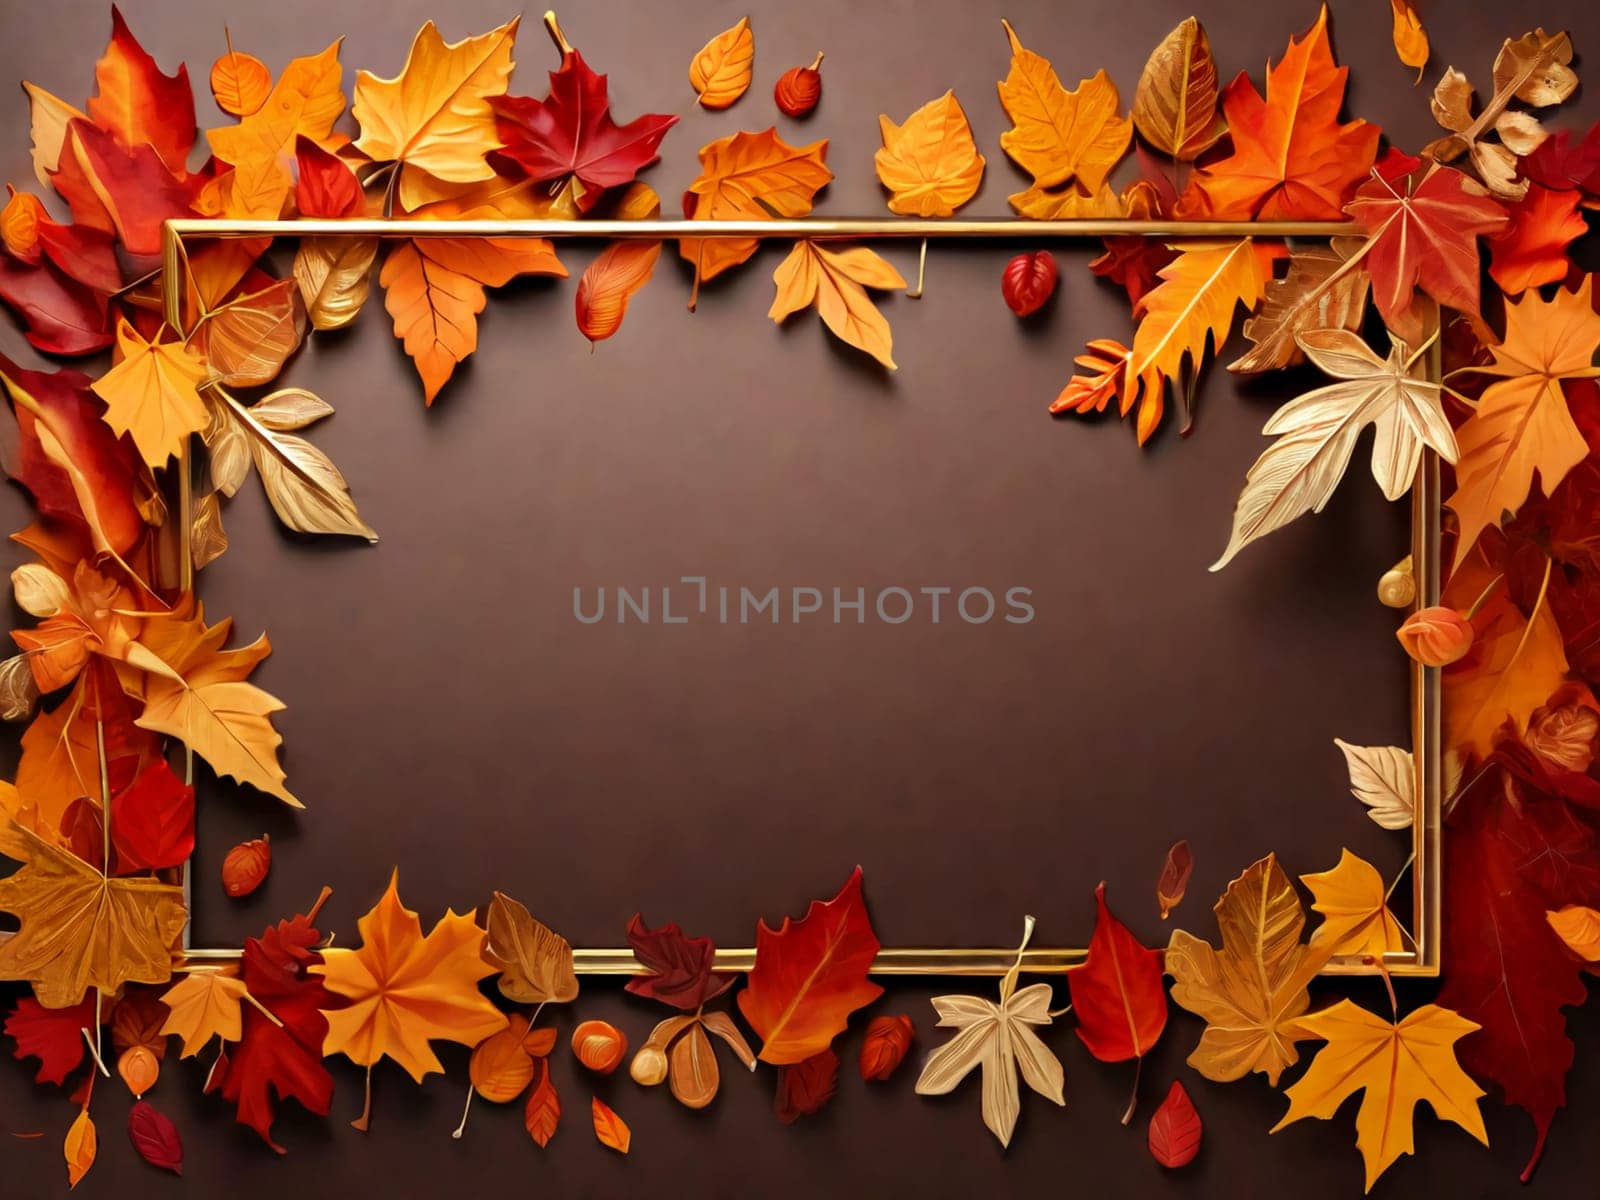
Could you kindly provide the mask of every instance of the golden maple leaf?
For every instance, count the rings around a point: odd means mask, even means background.
[[[328,948],[310,971],[324,976],[327,990],[350,1001],[346,1007],[323,1011],[330,1025],[324,1043],[324,1054],[343,1053],[358,1065],[371,1066],[385,1055],[404,1067],[418,1083],[429,1073],[444,1070],[429,1044],[435,1038],[473,1046],[507,1026],[507,1018],[480,993],[477,982],[495,970],[482,956],[485,933],[474,924],[475,910],[461,916],[449,910],[425,937],[416,911],[406,909],[399,899],[397,870],[379,902],[357,922],[362,942],[359,949]]]
[[[776,323],[805,308],[815,305],[826,327],[841,339],[867,353],[892,370],[897,369],[892,357],[892,335],[887,321],[872,303],[865,288],[904,289],[907,283],[891,265],[866,247],[830,250],[809,239],[800,239],[774,273],[776,295],[768,314]]]
[[[1298,1061],[1294,1043],[1309,1036],[1296,1021],[1309,1007],[1308,986],[1330,955],[1324,948],[1308,948],[1300,942],[1305,917],[1297,893],[1273,855],[1268,854],[1231,883],[1215,907],[1222,942],[1221,951],[1183,931],[1173,931],[1165,957],[1165,972],[1173,977],[1172,999],[1208,1023],[1187,1063],[1206,1077],[1221,1082],[1236,1080],[1253,1071],[1263,1072],[1275,1086],[1282,1071]]]
[[[40,1003],[50,1009],[77,1005],[90,987],[109,994],[131,982],[161,984],[171,977],[172,954],[187,920],[182,889],[149,877],[111,878],[66,850],[51,845],[8,818],[0,820],[0,854],[23,863],[22,868],[0,882],[0,909],[17,915],[21,924],[17,932],[0,944],[0,979],[30,981]]]
[[[1324,1039],[1328,1044],[1317,1054],[1303,1077],[1286,1091],[1290,1109],[1271,1132],[1308,1116],[1328,1120],[1353,1093],[1365,1091],[1356,1116],[1357,1144],[1365,1164],[1367,1192],[1386,1168],[1402,1155],[1414,1152],[1412,1118],[1417,1104],[1426,1101],[1440,1118],[1456,1123],[1485,1145],[1489,1143],[1477,1100],[1485,1094],[1459,1065],[1453,1048],[1457,1040],[1481,1027],[1448,1009],[1430,1003],[1394,1024],[1344,999],[1333,1006],[1299,1020],[1298,1025],[1307,1035]]]
[[[1129,147],[1133,129],[1131,120],[1119,114],[1120,98],[1114,83],[1103,69],[1081,83],[1075,91],[1066,91],[1049,61],[1023,45],[1008,21],[1002,21],[1013,54],[1007,78],[998,85],[1000,100],[1014,127],[1001,135],[1001,145],[1011,159],[1033,176],[1035,189],[1053,188],[1074,181],[1085,193],[1096,194]],[[1022,211],[1019,201],[1027,192],[1011,197],[1012,205]]]
[[[513,66],[512,52],[520,17],[488,33],[446,44],[431,19],[419,29],[401,73],[387,80],[366,71],[358,71],[352,110],[363,131],[354,146],[375,161],[397,163],[399,202],[409,211],[443,197],[440,183],[468,183],[492,178],[494,174],[484,155],[501,146],[488,98],[505,94]]]
[[[986,160],[978,152],[967,117],[952,90],[922,106],[898,126],[886,114],[879,117],[882,148],[876,152],[874,161],[878,178],[892,194],[887,206],[894,213],[925,217],[949,217],[978,192]]]
[[[107,406],[104,419],[116,434],[129,433],[145,462],[152,468],[164,467],[169,458],[182,454],[185,437],[205,429],[209,418],[198,388],[208,376],[205,360],[181,341],[145,340],[124,317],[117,328],[118,363],[91,386]]]
[[[1514,513],[1527,498],[1536,470],[1546,496],[1587,455],[1587,443],[1573,420],[1559,381],[1600,376],[1590,361],[1600,337],[1600,318],[1591,305],[1592,276],[1586,276],[1576,291],[1558,290],[1548,302],[1534,290],[1506,302],[1506,336],[1499,346],[1491,347],[1494,363],[1469,369],[1498,378],[1482,395],[1474,412],[1456,431],[1461,454],[1456,469],[1456,489],[1446,502],[1461,520],[1456,559],[1460,561],[1486,527],[1499,525],[1504,513]]]
[[[242,1037],[242,1019],[241,1004],[249,994],[244,982],[235,976],[218,971],[196,971],[187,975],[163,994],[160,1000],[170,1011],[160,1031],[162,1035],[176,1035],[183,1039],[182,1058],[197,1054],[215,1035],[226,1042],[239,1042]]]
[[[1405,950],[1405,939],[1398,922],[1388,909],[1386,889],[1382,877],[1372,865],[1344,848],[1338,864],[1329,871],[1304,875],[1300,878],[1313,894],[1312,910],[1323,915],[1323,923],[1312,933],[1311,944],[1327,950],[1331,955],[1370,955],[1380,959],[1386,953]]]

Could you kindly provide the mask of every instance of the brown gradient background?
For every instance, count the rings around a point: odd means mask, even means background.
[[[230,945],[334,885],[324,922],[345,945],[394,864],[425,920],[507,889],[579,945],[617,945],[634,910],[734,945],[835,888],[858,861],[884,944],[1008,945],[1032,912],[1043,944],[1082,944],[1096,880],[1146,941],[1164,940],[1150,888],[1166,845],[1188,836],[1199,863],[1179,924],[1212,936],[1207,903],[1245,865],[1274,848],[1297,874],[1330,867],[1344,844],[1394,872],[1407,848],[1360,815],[1331,740],[1405,741],[1405,669],[1372,584],[1406,550],[1407,516],[1369,486],[1364,460],[1334,504],[1209,575],[1265,417],[1312,376],[1244,383],[1214,369],[1201,387],[1197,436],[1182,442],[1170,420],[1146,453],[1116,421],[1052,421],[1044,411],[1086,337],[1127,335],[1126,301],[1087,272],[1088,244],[1058,247],[1062,288],[1045,314],[1019,325],[996,294],[1008,247],[935,245],[923,301],[887,300],[901,370],[892,376],[831,339],[811,313],[777,331],[765,317],[777,249],[705,289],[698,314],[683,312],[688,272],[666,257],[617,338],[593,353],[571,324],[572,284],[531,283],[498,294],[482,320],[480,350],[429,412],[377,299],[352,331],[316,338],[289,374],[339,410],[311,435],[345,471],[381,545],[285,536],[252,481],[225,513],[234,548],[201,581],[208,612],[275,640],[258,682],[284,698],[285,767],[307,813],[203,778],[196,941]],[[126,1097],[109,1085],[95,1099],[103,1147],[83,1196],[492,1194],[761,1196],[963,1194],[1350,1196],[1362,1185],[1350,1116],[1266,1137],[1284,1102],[1258,1080],[1221,1089],[1181,1066],[1200,1025],[1181,1013],[1147,1067],[1134,1128],[1117,1125],[1131,1072],[1093,1062],[1064,1025],[1048,1038],[1068,1067],[1067,1114],[1030,1094],[1008,1155],[981,1128],[976,1079],[939,1102],[913,1097],[914,1062],[889,1086],[865,1087],[848,1060],[838,1100],[817,1120],[786,1130],[770,1115],[772,1073],[728,1075],[715,1107],[696,1115],[621,1078],[598,1085],[636,1131],[627,1161],[594,1146],[586,1109],[595,1084],[557,1057],[566,1119],[547,1152],[528,1146],[517,1110],[478,1105],[466,1140],[449,1140],[463,1094],[465,1053],[443,1053],[452,1075],[417,1088],[387,1064],[376,1072],[374,1132],[353,1134],[360,1076],[341,1061],[330,1120],[283,1105],[280,1161],[199,1091],[201,1067],[169,1065],[155,1098],[185,1132],[188,1179],[164,1182],[137,1162],[120,1131]],[[1004,14],[1070,83],[1104,65],[1129,99],[1145,54],[1190,7],[1176,3],[676,3],[565,6],[565,30],[612,82],[619,114],[666,108],[684,116],[648,177],[674,208],[703,141],[775,121],[788,140],[831,139],[822,215],[880,215],[875,126],[954,86],[990,164],[972,215],[1003,215],[1022,179],[998,150]],[[201,89],[224,27],[274,69],[344,33],[344,64],[394,74],[416,25],[433,16],[453,40],[510,15],[490,0],[126,2],[131,26],[167,67],[184,58]],[[736,588],[1032,587],[1033,624],[749,625],[577,624],[571,589],[662,587],[686,574]],[[1492,1152],[1420,1115],[1421,1161],[1402,1161],[1379,1186],[1383,1195],[1570,1196],[1600,1163],[1584,1116],[1560,1118],[1534,1189],[1515,1183],[1532,1127],[1490,1103]],[[100,0],[7,2],[0,74],[82,99],[110,23]],[[1346,0],[1335,13],[1338,54],[1352,69],[1351,107],[1411,149],[1433,136],[1426,97],[1394,59],[1382,0]],[[1600,45],[1600,17],[1570,0],[1537,6],[1424,5],[1438,56],[1484,81],[1499,39],[1538,22]],[[57,1194],[67,1105],[16,1066],[0,1071],[0,1127],[46,1131],[43,1141],[0,1140],[7,1195]],[[750,7],[758,39],[756,86],[731,112],[697,111],[682,73],[694,49]],[[1212,0],[1201,8],[1225,77],[1262,66],[1317,9]],[[1208,1124],[1203,1157],[1181,1176],[1162,1175],[1143,1149],[1145,1120],[1174,1076],[1185,1080]],[[276,867],[258,896],[229,905],[213,883],[224,848],[267,829]],[[772,81],[826,49],[824,101],[804,124],[776,117]],[[922,1052],[939,1040],[926,999],[950,983],[893,984],[873,1012],[911,1012]],[[601,982],[580,1003],[641,1039],[660,1012]],[[514,91],[539,93],[554,56],[530,10]],[[14,98],[0,149],[7,179],[30,182],[26,105]],[[1586,1053],[1571,1077],[1581,1114],[1600,1104],[1600,1082]],[[19,527],[26,507],[10,488],[0,518]],[[575,277],[595,250],[562,248]],[[1361,983],[1340,989],[1381,1004],[1381,989]],[[31,359],[13,326],[0,347]],[[909,278],[913,250],[887,251]]]

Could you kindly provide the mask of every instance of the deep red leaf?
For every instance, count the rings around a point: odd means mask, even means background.
[[[1166,1168],[1177,1168],[1185,1166],[1195,1158],[1200,1149],[1203,1131],[1201,1119],[1181,1082],[1174,1080],[1167,1096],[1151,1118],[1148,1135],[1148,1145],[1150,1152],[1157,1162]]]
[[[361,187],[354,173],[345,162],[302,134],[296,140],[297,181],[296,188],[296,205],[303,217],[344,218],[359,216],[363,211],[364,199]]]
[[[885,1081],[893,1075],[905,1058],[915,1038],[915,1027],[909,1015],[876,1017],[869,1023],[859,1058],[859,1070],[863,1079],[871,1081]]]
[[[636,995],[653,998],[684,1011],[694,1011],[732,986],[736,979],[735,974],[712,974],[715,950],[712,940],[706,937],[687,937],[675,922],[653,929],[642,923],[641,914],[635,913],[628,923],[626,937],[636,956],[654,975],[631,978],[625,989]]]
[[[194,849],[194,787],[182,783],[163,758],[148,764],[128,787],[113,797],[111,829],[117,856],[117,869],[119,873],[175,867],[186,861]]]
[[[1057,285],[1058,271],[1054,256],[1048,251],[1036,251],[1016,255],[1007,263],[1002,275],[1002,295],[1008,307],[1019,317],[1026,317],[1041,309],[1054,293]]]
[[[68,277],[51,261],[42,261],[34,266],[0,253],[0,299],[20,317],[28,342],[41,352],[64,356],[80,356],[104,350],[114,342],[106,298]]]
[[[1552,132],[1520,164],[1522,173],[1536,184],[1555,190],[1580,190],[1591,195],[1600,195],[1600,120],[1575,142],[1573,131],[1564,129]]]
[[[65,1009],[46,1009],[30,996],[21,998],[5,1022],[4,1032],[16,1042],[14,1058],[35,1057],[41,1062],[34,1080],[39,1083],[64,1084],[67,1075],[82,1063],[86,1047],[83,1030],[93,1030],[95,1022],[95,1000],[92,994],[76,1006]]]
[[[1159,952],[1143,947],[1125,926],[1112,915],[1105,902],[1105,886],[1102,882],[1096,889],[1097,919],[1085,963],[1067,976],[1079,1037],[1096,1058],[1110,1062],[1124,1061],[1147,1054],[1165,1028],[1168,1012]]]
[[[575,177],[584,188],[578,204],[585,210],[593,207],[603,190],[627,184],[656,159],[661,140],[678,119],[675,115],[647,114],[619,127],[610,116],[606,76],[594,73],[576,50],[565,53],[559,70],[550,73],[550,96],[545,100],[507,96],[489,100],[497,116],[496,130],[504,145],[503,153],[517,164],[536,182]]]
[[[67,201],[77,224],[116,235],[130,256],[151,260],[160,254],[162,225],[167,219],[189,215],[200,177],[174,175],[154,149],[147,145],[124,147],[110,134],[79,118],[70,121],[58,169],[50,179]]]
[[[145,1100],[141,1099],[135,1102],[130,1111],[128,1131],[135,1149],[148,1164],[182,1176],[183,1148],[181,1138],[174,1123]]]
[[[814,1114],[822,1109],[835,1094],[839,1064],[837,1056],[830,1047],[798,1063],[782,1065],[779,1069],[775,1099],[775,1112],[783,1124],[791,1124],[800,1117]]]
[[[134,37],[116,6],[112,5],[113,31],[106,52],[96,64],[97,95],[88,100],[87,115],[102,129],[115,136],[126,147],[149,145],[174,172],[183,172],[197,133],[192,90],[184,64],[172,75],[166,76]]]

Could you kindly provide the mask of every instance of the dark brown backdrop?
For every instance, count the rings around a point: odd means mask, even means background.
[[[491,301],[477,356],[429,412],[376,300],[351,333],[318,339],[291,374],[339,409],[313,436],[346,471],[379,547],[283,536],[252,482],[226,512],[234,549],[202,578],[207,609],[275,639],[260,681],[287,701],[285,763],[306,814],[204,780],[196,930],[202,944],[231,944],[334,884],[327,920],[346,944],[393,864],[426,920],[503,887],[580,944],[617,944],[631,911],[746,945],[757,917],[797,913],[862,863],[876,926],[886,944],[1007,944],[1031,911],[1045,943],[1082,942],[1099,878],[1138,933],[1161,941],[1150,884],[1168,842],[1188,836],[1200,862],[1181,924],[1212,935],[1207,903],[1234,873],[1271,848],[1297,873],[1327,868],[1345,844],[1393,871],[1406,848],[1362,817],[1330,740],[1404,741],[1406,673],[1372,583],[1405,549],[1406,519],[1359,476],[1327,513],[1270,538],[1217,577],[1208,574],[1266,415],[1310,377],[1245,386],[1214,370],[1201,391],[1198,435],[1182,443],[1169,425],[1144,454],[1117,422],[1052,421],[1043,413],[1085,337],[1126,334],[1126,303],[1087,274],[1088,245],[1059,248],[1063,287],[1043,319],[1020,326],[998,300],[1003,247],[934,247],[926,299],[887,301],[902,370],[890,377],[828,338],[812,314],[776,331],[764,316],[776,250],[706,290],[698,315],[683,312],[687,273],[665,260],[617,339],[593,353],[571,325],[571,284],[516,286]],[[594,1147],[585,1118],[591,1083],[557,1060],[569,1117],[547,1153],[528,1147],[513,1112],[480,1107],[467,1140],[451,1143],[465,1056],[420,1091],[383,1066],[370,1138],[344,1128],[359,1105],[358,1076],[340,1068],[334,1119],[321,1123],[285,1105],[280,1162],[197,1092],[198,1071],[168,1068],[157,1098],[186,1131],[190,1187],[264,1196],[543,1187],[586,1196],[646,1187],[713,1196],[1078,1191],[1091,1195],[1352,1195],[1361,1181],[1349,1117],[1266,1136],[1284,1102],[1260,1083],[1217,1089],[1180,1066],[1199,1029],[1183,1015],[1146,1071],[1141,1121],[1117,1126],[1129,1073],[1092,1062],[1065,1028],[1050,1038],[1069,1068],[1067,1114],[1030,1095],[1013,1150],[1003,1157],[978,1121],[977,1080],[943,1102],[912,1097],[913,1063],[892,1087],[867,1089],[848,1071],[838,1101],[816,1122],[786,1131],[770,1116],[770,1076],[731,1077],[713,1111],[695,1116],[620,1079],[600,1088],[634,1126],[637,1150],[625,1163]],[[871,162],[880,110],[898,119],[948,86],[964,101],[990,170],[972,214],[1001,215],[1021,179],[1000,153],[1001,14],[1071,82],[1105,65],[1128,98],[1146,52],[1189,8],[1175,3],[757,3],[757,84],[730,113],[696,111],[682,73],[692,51],[744,7],[679,0],[658,5],[574,4],[561,11],[568,34],[612,80],[620,115],[658,108],[683,114],[649,180],[670,200],[693,177],[698,144],[776,120],[790,141],[830,138],[827,215],[883,212]],[[572,587],[670,585],[686,574],[731,587],[1031,586],[1033,624],[579,625],[571,615]],[[433,16],[452,40],[505,19],[495,3],[127,2],[129,23],[165,65],[184,58],[200,82],[228,27],[274,68],[345,33],[344,63],[393,74],[419,22]],[[99,0],[8,8],[0,74],[81,99],[110,22]],[[1424,90],[1394,61],[1381,0],[1348,0],[1335,15],[1338,54],[1353,69],[1352,108],[1413,149],[1432,135]],[[1493,1105],[1493,1153],[1420,1116],[1423,1163],[1395,1167],[1382,1188],[1509,1196],[1531,1129]],[[48,1131],[42,1142],[0,1141],[0,1172],[31,1194],[57,1191],[66,1107],[16,1068],[0,1071],[0,1122]],[[1539,21],[1595,45],[1600,22],[1576,3],[1498,16],[1425,6],[1438,56],[1483,79],[1499,38]],[[1215,0],[1201,8],[1225,75],[1262,67],[1316,12]],[[1160,1176],[1143,1151],[1143,1120],[1176,1072],[1207,1119],[1207,1151],[1183,1177]],[[245,904],[226,904],[213,884],[223,849],[268,829],[278,854],[268,887]],[[84,1195],[159,1188],[118,1135],[120,1096],[97,1097],[105,1148]],[[1598,1163],[1577,1119],[1560,1120],[1536,1193],[1561,1196]],[[775,118],[772,80],[826,49],[824,102],[805,124]],[[657,1013],[598,984],[582,1006],[642,1037]],[[929,985],[894,985],[876,1010],[912,1013],[923,1049],[934,1043]],[[554,57],[530,11],[515,91],[537,91]],[[0,161],[18,184],[31,178],[24,103],[11,106]],[[1600,1103],[1586,1058],[1573,1075],[1579,1103]],[[2,517],[16,528],[25,506],[8,490]],[[594,248],[562,250],[576,276]],[[27,357],[11,327],[0,344]]]

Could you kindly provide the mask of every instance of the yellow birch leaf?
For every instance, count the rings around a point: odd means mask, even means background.
[[[689,81],[696,92],[698,102],[707,109],[725,109],[739,99],[750,86],[753,72],[754,41],[749,18],[744,16],[735,25],[713,37],[695,56],[689,67]]]
[[[892,357],[892,338],[889,324],[873,304],[865,289],[904,289],[907,283],[891,265],[865,246],[839,250],[826,249],[810,239],[800,239],[774,273],[776,295],[768,315],[778,323],[799,310],[815,305],[825,325],[840,339],[872,356],[890,370],[897,369]]]
[[[878,117],[883,145],[874,158],[878,178],[892,194],[887,207],[897,214],[930,217],[949,217],[978,192],[986,160],[978,153],[968,119],[951,90],[922,106],[898,126],[886,114]]]
[[[181,341],[146,341],[125,318],[118,320],[118,363],[91,387],[107,406],[104,419],[116,434],[129,433],[145,462],[152,468],[164,467],[170,457],[182,454],[185,437],[203,430],[209,422],[206,407],[197,390],[208,374],[205,361]]]
[[[1300,880],[1311,890],[1314,899],[1312,910],[1323,915],[1324,921],[1313,933],[1310,943],[1327,950],[1330,955],[1370,955],[1381,958],[1387,952],[1398,952],[1405,949],[1404,937],[1398,923],[1388,909],[1386,891],[1382,875],[1370,864],[1345,848],[1336,867],[1326,872],[1303,875]]]
[[[242,1019],[241,1004],[248,993],[245,983],[239,978],[219,972],[196,971],[187,975],[162,995],[161,1001],[170,1011],[160,1031],[162,1035],[176,1035],[183,1039],[182,1057],[194,1056],[215,1036],[226,1042],[239,1042],[242,1037]]]

